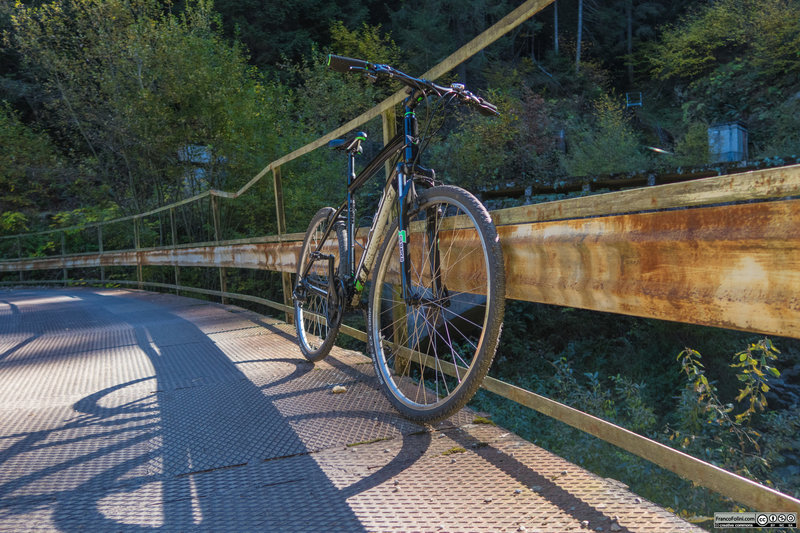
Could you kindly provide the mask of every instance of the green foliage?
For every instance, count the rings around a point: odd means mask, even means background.
[[[0,215],[0,234],[16,234],[28,231],[28,218],[23,213],[15,211],[3,211]]]
[[[241,46],[226,44],[214,28],[218,21],[207,1],[190,2],[180,15],[165,13],[160,2],[153,0],[121,1],[67,0],[35,6],[19,4],[12,18],[13,32],[8,36],[25,59],[26,65],[51,96],[47,107],[72,148],[85,153],[104,182],[109,183],[121,204],[130,199],[138,211],[141,203],[161,203],[197,191],[191,163],[180,161],[179,152],[189,145],[206,146],[208,155],[202,169],[206,186],[224,188],[243,183],[271,155],[281,153],[280,130],[274,127],[275,117],[281,113],[282,102],[275,85],[263,82],[253,67],[248,66]]]
[[[683,109],[685,123],[739,120],[746,122],[750,131],[750,140],[761,154],[773,156],[798,152],[797,123],[796,113],[791,113],[800,77],[800,56],[796,53],[800,45],[800,3],[796,0],[720,0],[699,6],[679,23],[668,27],[658,42],[651,43],[644,53],[653,77],[673,84],[677,102]]]
[[[800,59],[796,53],[800,42],[800,3],[794,0],[721,0],[703,5],[677,25],[670,27],[664,32],[660,44],[655,45],[650,58],[653,74],[662,79],[678,77],[685,79],[708,74],[721,65],[733,61],[744,61],[763,75],[784,75],[788,72],[796,72],[800,65]]]
[[[298,63],[287,66],[286,70],[300,86],[296,94],[293,111],[303,129],[313,135],[310,140],[339,126],[347,120],[368,109],[401,87],[395,83],[374,83],[362,76],[344,74],[331,71],[327,68],[327,52],[314,49],[308,58]],[[358,31],[349,31],[340,23],[334,23],[330,31],[334,37],[330,52],[338,54],[367,58],[375,62],[401,64],[397,47],[388,34],[382,34],[379,27],[362,26]]]
[[[628,377],[617,374],[608,378],[612,386],[608,386],[598,372],[583,372],[584,383],[575,376],[572,366],[565,357],[553,363],[556,372],[553,377],[554,387],[554,398],[583,411],[616,423],[635,431],[645,433],[653,429],[656,423],[656,418],[653,408],[648,406],[643,395],[645,383],[635,383]]]
[[[614,385],[614,394],[620,407],[621,412],[625,427],[633,431],[645,434],[656,426],[657,419],[653,408],[647,404],[644,394],[645,383],[634,383],[629,377],[618,374],[615,376],[611,376],[610,379]]]
[[[490,188],[515,179],[548,182],[558,174],[559,168],[556,152],[556,134],[552,116],[552,105],[536,94],[527,89],[523,89],[521,96],[498,92],[491,92],[485,97],[496,104],[501,112],[499,117],[488,118],[470,110],[460,113],[451,133],[432,146],[430,159],[437,168],[443,170],[443,180],[469,188]]]
[[[769,391],[769,376],[780,378],[780,371],[771,364],[780,352],[775,348],[769,339],[764,339],[755,344],[750,344],[747,349],[736,354],[731,368],[741,368],[737,375],[737,379],[741,382],[742,386],[736,399],[738,402],[747,401],[748,405],[746,410],[736,415],[735,422],[749,421],[756,412],[763,412],[768,404],[764,395]]]
[[[0,190],[4,191],[0,199],[0,213],[4,213],[0,231],[17,231],[25,226],[24,215],[16,216],[9,211],[44,206],[48,196],[58,188],[62,163],[59,153],[46,134],[36,131],[22,122],[18,114],[5,102],[0,102],[0,174]]]
[[[765,410],[767,403],[764,394],[769,391],[769,376],[780,377],[780,372],[771,364],[777,357],[778,352],[769,339],[763,339],[757,343],[751,343],[746,350],[735,353],[730,368],[740,369],[736,375],[741,387],[735,401],[747,405],[746,409],[736,414],[734,403],[726,403],[721,400],[716,386],[707,377],[698,351],[686,347],[677,357],[688,380],[687,386],[683,391],[681,405],[677,412],[677,427],[670,435],[670,439],[680,443],[681,447],[700,455],[723,467],[749,477],[763,480],[769,477],[771,466],[761,444],[763,428],[760,432],[754,426],[754,415]]]
[[[359,113],[365,111],[400,88],[396,83],[373,83],[362,76],[342,74],[328,70],[326,60],[328,52],[402,66],[399,49],[389,34],[383,33],[380,27],[363,25],[358,30],[349,30],[339,21],[331,26],[332,44],[330,50],[321,51],[315,48],[307,59],[285,67],[285,72],[299,84],[291,104],[291,115],[297,141],[296,147],[336,128]],[[321,206],[337,204],[344,200],[346,185],[346,160],[341,153],[320,149],[288,165],[284,169],[284,197],[286,218],[290,231],[304,232],[309,219]],[[367,160],[382,144],[382,129],[379,119],[360,127],[369,134],[364,154],[356,164]],[[368,196],[381,184],[376,181],[364,188],[357,199],[359,207],[367,210],[369,206]]]
[[[490,186],[514,175],[511,171],[508,158],[515,151],[514,142],[519,136],[519,116],[511,109],[505,98],[494,98],[494,102],[505,110],[502,116],[488,119],[468,113],[461,114],[459,123],[454,132],[443,142],[434,145],[430,160],[443,165],[445,172],[445,181],[469,188],[484,186]]]
[[[755,118],[767,128],[772,133],[765,138],[763,142],[756,145],[756,157],[781,159],[787,157],[800,158],[800,95],[794,94],[784,101],[775,106],[763,111]]]
[[[595,102],[594,113],[591,121],[580,119],[576,120],[573,127],[569,131],[569,144],[567,153],[562,160],[564,168],[569,175],[582,176],[622,172],[639,171],[648,168],[650,164],[647,157],[643,152],[641,143],[638,138],[622,108],[612,97],[605,95]]]
[[[296,62],[307,56],[316,44],[328,45],[328,33],[331,23],[338,19],[346,19],[348,26],[354,27],[366,21],[370,9],[383,6],[376,2],[353,0],[300,0],[265,3],[259,0],[217,0],[213,3],[222,16],[227,36],[239,40],[245,44],[251,53],[253,63],[263,69],[274,68],[276,64],[283,62]]]
[[[704,165],[709,162],[708,135],[708,127],[706,123],[699,121],[689,124],[688,129],[684,136],[678,140],[675,147],[674,156],[671,162],[677,166],[687,166]]]
[[[380,25],[373,26],[363,23],[359,29],[352,31],[347,28],[342,21],[334,21],[330,28],[331,38],[331,50],[337,54],[366,60],[375,63],[384,63],[402,69],[401,51],[388,33],[382,33]]]
[[[780,411],[768,406],[737,420],[736,414],[748,411],[751,395],[735,400],[748,385],[736,376],[752,376],[751,388],[768,398],[772,392],[763,392],[757,367],[765,379],[777,379],[772,369],[780,365],[771,342],[726,331],[638,319],[509,301],[503,340],[491,372],[498,378],[560,401],[687,452],[725,468],[779,487],[790,495],[799,491],[800,472],[795,468],[798,445],[796,437],[800,419],[795,420],[797,408]],[[676,476],[586,434],[489,394],[478,394],[475,408],[492,413],[495,422],[599,474],[622,480],[638,494],[680,511],[684,516],[708,515],[732,505],[712,492],[694,487]],[[676,372],[675,360],[662,354],[677,352],[681,342],[703,346],[706,356],[702,359],[696,350],[684,349],[679,358],[683,372]],[[785,339],[787,357],[797,360],[798,345]]]
[[[662,37],[662,44],[656,46],[654,51],[648,50],[652,67],[652,73],[663,80],[672,77],[690,78],[699,74],[705,74],[715,67],[717,63],[729,54],[735,55],[737,49],[741,49],[746,43],[746,29],[742,18],[743,2],[727,0],[707,4],[685,19],[681,24],[667,28]]]
[[[112,204],[104,206],[90,206],[78,208],[73,210],[55,213],[52,217],[51,227],[55,228],[62,227],[76,226],[98,222],[112,220],[121,216],[120,210],[118,206]]]
[[[512,9],[507,2],[489,2],[485,0],[444,0],[437,2],[403,2],[390,8],[391,23],[398,43],[407,54],[412,74],[421,74],[439,62],[506,14]],[[469,62],[472,69],[478,69],[486,63],[492,52],[490,48]],[[465,64],[457,68],[461,83],[471,83],[466,77],[468,72],[475,72]]]

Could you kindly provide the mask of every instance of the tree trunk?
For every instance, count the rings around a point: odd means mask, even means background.
[[[96,161],[100,162],[100,159],[93,143],[84,129],[79,118],[72,105],[69,97],[58,73],[52,68],[51,73],[64,103],[79,132],[86,142]]]
[[[578,19],[577,34],[576,55],[575,64],[576,68],[576,72],[578,72],[580,68],[581,50],[582,31],[583,17],[583,0],[578,0]]]
[[[559,54],[558,20],[558,0],[555,0],[553,6],[554,4],[554,51],[556,56],[560,55]]]
[[[464,24],[455,16],[454,22],[456,29],[456,35],[458,42],[458,47],[463,46],[467,40],[464,31]],[[467,69],[466,60],[456,67],[456,72],[460,83],[467,85]]]
[[[632,53],[633,47],[632,43],[633,7],[633,0],[627,0],[626,3],[627,31],[627,54],[628,58],[627,63],[628,76],[629,84],[633,85],[634,69],[633,71]]]

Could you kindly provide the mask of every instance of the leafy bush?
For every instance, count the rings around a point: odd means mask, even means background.
[[[768,480],[771,476],[771,465],[767,457],[776,454],[774,450],[767,451],[763,448],[762,433],[772,428],[757,430],[755,426],[755,415],[765,411],[767,404],[765,395],[769,390],[769,377],[779,377],[780,373],[773,365],[778,353],[768,338],[751,344],[747,349],[736,353],[730,366],[738,370],[736,375],[741,387],[735,401],[746,405],[745,409],[734,415],[735,407],[733,403],[726,403],[721,400],[716,386],[708,379],[700,361],[701,355],[695,350],[687,348],[678,355],[682,370],[689,380],[682,394],[680,407],[677,412],[677,429],[673,430],[670,439],[679,442],[681,447],[722,467],[754,479]]]
[[[37,131],[22,122],[19,115],[5,102],[0,102],[0,174],[0,190],[4,191],[0,199],[0,211],[3,215],[0,232],[17,232],[25,229],[24,215],[12,216],[11,211],[28,209],[42,203],[57,189],[62,163],[60,155],[46,133]]]
[[[283,94],[275,83],[266,83],[248,63],[241,45],[226,42],[217,31],[218,19],[206,1],[188,2],[180,15],[165,12],[163,4],[157,0],[111,1],[69,1],[28,5],[17,2],[8,39],[24,59],[29,74],[39,82],[48,95],[46,101],[53,130],[58,129],[65,144],[77,154],[84,154],[83,162],[109,187],[120,205],[143,211],[142,206],[162,204],[197,192],[195,180],[187,179],[188,162],[181,162],[180,151],[191,145],[205,147],[209,156],[203,167],[204,187],[231,188],[248,180],[271,155],[284,154],[279,117],[285,115]]]
[[[672,83],[678,106],[682,105],[685,123],[697,121],[711,122],[739,120],[749,124],[750,141],[756,145],[756,153],[782,156],[798,151],[796,116],[790,109],[780,109],[787,105],[791,107],[797,91],[797,77],[800,73],[800,56],[796,53],[800,43],[800,3],[793,0],[722,0],[699,5],[678,23],[667,27],[658,41],[651,43],[642,49],[643,58],[650,66],[650,73],[657,79]],[[775,126],[788,121],[793,123],[794,130],[779,131]]]
[[[701,121],[697,121],[690,124],[686,133],[676,144],[675,149],[675,154],[671,161],[677,166],[689,166],[704,165],[709,162],[708,131],[708,125]]]
[[[580,176],[636,171],[649,168],[650,162],[642,150],[642,146],[622,108],[612,97],[605,95],[595,102],[594,113],[590,120],[578,119],[568,131],[568,152],[562,159],[562,164],[569,175]]]
[[[800,405],[782,411],[768,410],[767,400],[771,379],[777,379],[778,352],[768,338],[748,343],[746,348],[724,358],[714,355],[707,363],[726,379],[730,376],[738,387],[718,387],[711,378],[698,351],[686,348],[679,355],[680,373],[673,362],[663,370],[655,370],[652,366],[658,355],[645,353],[660,343],[654,321],[629,320],[643,329],[623,327],[633,344],[629,353],[623,353],[600,335],[596,336],[597,345],[605,347],[605,353],[586,353],[570,349],[576,340],[567,341],[560,352],[541,348],[550,326],[545,320],[519,325],[524,329],[537,328],[538,343],[525,347],[522,340],[514,350],[527,356],[516,367],[506,354],[492,372],[503,374],[504,379],[677,448],[727,469],[774,486],[789,494],[800,494],[800,468],[796,468],[796,457],[800,456],[800,443],[796,438],[800,423]],[[487,393],[480,393],[474,402],[479,408],[493,413],[495,420],[532,441],[601,475],[619,479],[630,485],[634,492],[674,509],[687,519],[737,507],[709,490],[695,487],[690,483],[643,460],[582,432]],[[692,326],[674,337],[705,344],[726,332]],[[570,323],[572,309],[551,318],[554,324],[560,322],[562,336],[575,337],[576,325]],[[651,368],[635,380],[630,372],[614,373],[615,364],[630,367],[638,361],[648,361]],[[663,373],[683,374],[683,381],[670,378],[671,387],[657,381]],[[615,329],[600,315],[596,314],[599,329]],[[593,324],[585,323],[587,337],[592,335]],[[518,319],[511,318],[512,337]],[[550,360],[550,364],[537,362],[540,358]],[[669,327],[676,334],[676,325]],[[672,397],[674,404],[664,400]]]

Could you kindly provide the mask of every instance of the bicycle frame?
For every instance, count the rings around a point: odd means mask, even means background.
[[[389,78],[408,86],[400,132],[356,175],[355,159],[365,138],[363,133],[328,144],[348,154],[346,198],[339,208],[324,207],[313,216],[304,240],[294,293],[294,310],[299,348],[308,361],[318,362],[332,351],[347,309],[366,309],[367,340],[377,378],[392,405],[415,421],[433,421],[451,415],[474,395],[494,358],[502,326],[505,293],[502,246],[488,212],[472,194],[459,187],[436,183],[434,172],[418,164],[436,115],[446,117],[452,104],[464,104],[489,117],[500,114],[495,106],[456,83],[447,87],[403,73],[392,67],[329,53],[327,67],[335,72],[360,74],[372,79]],[[388,170],[379,203],[368,233],[356,243],[356,193],[366,182],[376,176],[386,164]],[[414,109],[431,97],[436,99],[427,109],[422,136]],[[357,263],[356,245],[364,251]]]
[[[414,91],[404,102],[403,132],[396,134],[357,176],[355,172],[355,154],[348,152],[348,182],[346,199],[333,214],[331,222],[322,236],[318,247],[309,254],[323,257],[320,251],[337,222],[341,221],[346,225],[347,243],[347,271],[339,274],[354,290],[350,305],[357,306],[363,289],[376,259],[379,246],[385,238],[391,224],[391,212],[395,201],[398,208],[398,242],[401,266],[401,283],[403,296],[408,300],[408,264],[406,256],[408,213],[408,197],[415,179],[415,164],[418,154],[418,124],[414,109],[423,99],[419,91]],[[394,171],[387,179],[376,214],[371,225],[359,264],[355,268],[355,206],[354,193],[381,170],[388,161],[403,151]],[[297,283],[325,298],[330,297],[334,304],[338,304],[338,294],[328,288],[316,287],[306,280],[312,265],[318,260],[312,257]],[[438,254],[434,254],[430,260],[438,264]],[[344,261],[340,260],[340,269]]]

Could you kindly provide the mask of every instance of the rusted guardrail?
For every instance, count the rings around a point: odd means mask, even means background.
[[[800,338],[800,198],[800,166],[780,168],[494,211],[506,258],[507,294],[509,298]],[[483,387],[605,440],[691,480],[757,509],[800,509],[800,501],[597,418],[509,384],[489,378]],[[294,272],[302,233],[261,238],[6,261],[0,263],[0,272],[116,266],[201,266],[217,268],[246,268]],[[252,296],[160,283],[141,282],[143,286],[185,290],[260,303],[286,312],[291,307]],[[364,340],[366,334],[345,326],[343,332]]]
[[[506,258],[508,298],[800,338],[800,199],[800,166],[781,168],[494,211]],[[383,116],[385,138],[392,129],[393,108],[403,96],[400,92],[339,129],[271,163],[236,193],[213,191],[148,212],[103,223],[51,230],[43,233],[61,233],[61,255],[43,258],[17,258],[0,262],[0,272],[23,272],[35,270],[62,270],[62,279],[52,283],[68,283],[68,269],[100,268],[100,279],[80,281],[103,283],[105,266],[136,266],[138,279],[113,283],[181,290],[255,302],[288,312],[289,276],[294,270],[302,234],[285,234],[280,166],[379,116]],[[520,388],[487,377],[483,387],[605,440],[697,483],[759,510],[800,510],[799,500],[704,462],[615,425]],[[279,235],[220,242],[218,197],[237,198],[271,171],[273,176]],[[284,273],[284,303],[226,291],[224,268],[271,270]],[[174,208],[210,197],[215,242],[176,244]],[[435,79],[547,5],[550,1],[528,1],[424,76]],[[171,245],[151,248],[140,247],[139,224],[142,218],[167,211],[170,215]],[[179,279],[180,266],[220,268],[220,291],[180,285]],[[102,226],[127,221],[134,223],[134,249],[104,251]],[[65,231],[97,227],[98,253],[67,254],[64,242]],[[142,266],[172,266],[175,270],[175,284],[144,281]],[[363,340],[366,334],[346,326],[342,332]]]

